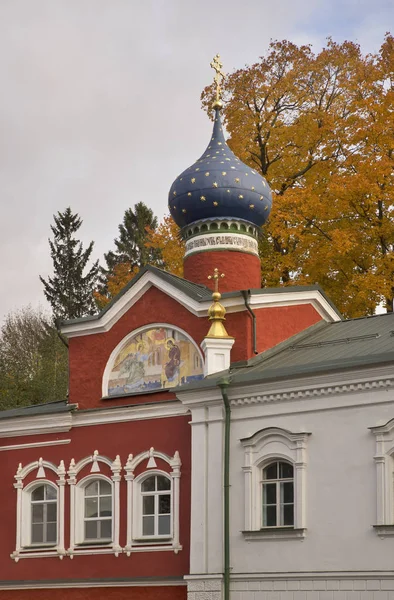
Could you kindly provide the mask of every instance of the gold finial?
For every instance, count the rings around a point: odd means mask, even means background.
[[[226,338],[230,337],[227,332],[222,321],[225,321],[225,317],[226,311],[223,305],[220,303],[221,295],[219,291],[219,279],[225,277],[224,273],[220,274],[218,268],[215,268],[213,274],[208,276],[208,279],[214,281],[214,291],[212,295],[213,302],[208,311],[208,315],[209,319],[212,323],[208,333],[206,337],[211,338]]]
[[[221,109],[223,105],[221,98],[222,89],[221,88],[221,84],[225,76],[222,70],[223,66],[219,54],[214,56],[214,57],[210,65],[215,71],[214,80],[216,84],[216,97],[214,102],[212,106],[215,109]]]

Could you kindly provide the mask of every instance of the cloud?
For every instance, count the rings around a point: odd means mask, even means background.
[[[214,54],[220,51],[227,71],[253,62],[266,51],[270,39],[288,39],[323,44],[326,34],[355,36],[368,40],[368,24],[372,25],[374,43],[379,45],[383,38],[382,27],[394,13],[388,2],[375,3],[335,2],[282,0],[274,6],[267,0],[250,0],[243,3],[233,0],[202,1],[194,3],[181,0],[62,0],[3,0],[0,4],[0,75],[2,86],[0,101],[0,186],[2,213],[0,228],[1,279],[3,291],[0,297],[0,320],[10,310],[29,303],[36,304],[44,301],[38,275],[47,276],[51,268],[47,241],[53,214],[69,205],[85,220],[80,235],[86,243],[95,239],[94,257],[99,257],[111,247],[125,209],[142,199],[160,216],[166,213],[168,190],[174,178],[202,153],[208,140],[211,124],[200,108],[200,92],[212,77],[209,64]],[[346,19],[341,19],[339,5]]]

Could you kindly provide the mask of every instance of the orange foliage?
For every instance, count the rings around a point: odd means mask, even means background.
[[[126,262],[115,265],[113,272],[108,275],[107,280],[108,296],[96,290],[93,293],[94,298],[97,305],[100,310],[104,308],[127,284],[139,271],[139,267],[137,266],[132,267],[130,263]]]
[[[318,54],[314,54],[310,46],[297,46],[287,41],[271,43],[268,54],[258,62],[228,75],[224,85],[224,115],[226,127],[230,135],[229,145],[242,160],[265,175],[273,191],[273,209],[261,243],[263,285],[313,284],[319,282],[346,316],[356,316],[373,313],[380,302],[389,310],[393,309],[394,277],[394,38],[388,33],[378,54],[363,56],[357,44],[347,41],[339,45],[331,40]],[[212,85],[203,92],[203,104],[209,108],[213,89]]]
[[[179,237],[179,228],[170,215],[164,217],[163,221],[158,226],[155,231],[147,228],[148,235],[146,245],[151,248],[160,249],[163,262],[163,268],[171,273],[181,277],[183,276],[183,260],[185,249],[184,241]]]

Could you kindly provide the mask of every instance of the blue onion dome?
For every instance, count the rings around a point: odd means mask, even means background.
[[[172,184],[169,194],[169,207],[171,215],[178,226],[183,227],[198,220],[217,218],[238,218],[252,223],[258,226],[262,226],[269,216],[272,204],[272,197],[270,189],[264,177],[238,159],[227,145],[224,137],[219,108],[216,108],[212,137],[208,146],[204,153],[197,162],[184,171]]]

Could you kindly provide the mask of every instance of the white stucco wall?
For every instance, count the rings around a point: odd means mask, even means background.
[[[230,510],[231,522],[231,587],[234,600],[266,598],[272,593],[276,600],[303,599],[295,592],[319,592],[312,597],[320,600],[322,592],[331,592],[323,598],[340,598],[342,591],[364,592],[365,597],[394,598],[394,537],[380,538],[373,526],[377,523],[376,437],[368,428],[382,425],[394,418],[394,380],[390,369],[377,368],[366,371],[323,376],[277,383],[273,382],[236,389],[230,387],[229,393],[232,403],[231,426]],[[247,541],[242,532],[245,528],[245,507],[244,480],[245,449],[240,440],[268,427],[287,429],[293,433],[308,432],[305,456],[306,485],[304,489],[306,532],[303,539],[262,539]],[[180,397],[192,412],[192,508],[191,573],[194,579],[190,584],[190,599],[199,600],[197,587],[204,591],[204,574],[208,577],[218,576],[223,571],[223,454],[224,412],[220,390],[200,394],[196,392]],[[394,489],[394,461],[389,474],[391,493]]]

